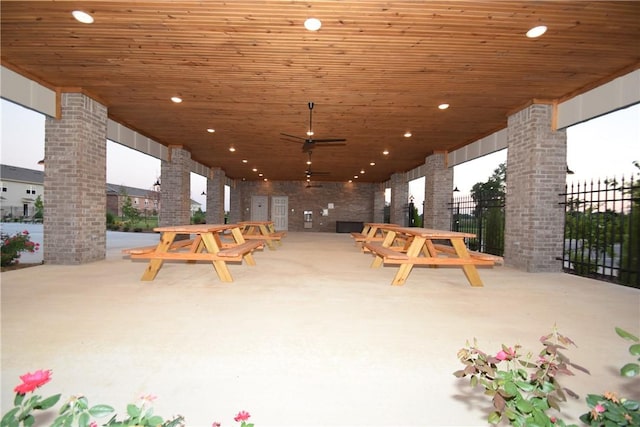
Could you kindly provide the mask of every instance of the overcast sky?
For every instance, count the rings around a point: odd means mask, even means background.
[[[638,170],[633,167],[633,160],[640,161],[640,104],[568,128],[567,162],[574,175],[568,175],[568,180],[573,182],[610,177],[629,177]],[[44,157],[44,116],[2,99],[0,103],[1,126],[0,137],[0,163],[38,170],[44,169],[36,163]],[[107,147],[107,183],[150,189],[160,174],[160,160],[108,140]],[[506,161],[506,149],[454,167],[454,187],[458,187],[461,195],[467,194],[475,183],[486,181],[500,163]],[[191,186],[191,198],[206,207],[206,196],[201,194],[206,188],[206,178],[192,173]],[[409,192],[415,199],[416,206],[422,206],[424,192],[411,185]]]

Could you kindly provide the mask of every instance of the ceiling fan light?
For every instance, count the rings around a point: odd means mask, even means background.
[[[526,36],[529,38],[536,38],[541,36],[547,31],[547,27],[543,25],[538,26],[534,27],[527,31]]]
[[[90,24],[94,22],[94,18],[89,14],[83,11],[79,10],[73,10],[72,13],[73,17],[79,22],[86,24]]]
[[[304,25],[305,28],[310,31],[317,31],[321,28],[322,24],[320,20],[312,17],[305,20]]]

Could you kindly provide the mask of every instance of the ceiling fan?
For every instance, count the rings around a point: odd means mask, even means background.
[[[312,163],[311,158],[312,151],[308,151],[308,158],[307,162],[306,162],[308,166],[306,170],[305,169],[305,174],[308,179],[315,175],[330,175],[330,172],[318,171],[312,171],[311,166]]]
[[[304,138],[284,133],[280,133],[282,135],[296,140],[292,142],[303,143],[302,150],[304,152],[309,152],[313,149],[317,147],[324,146],[332,146],[345,145],[346,139],[342,138],[329,138],[317,139],[313,138],[312,116],[314,105],[313,101],[308,103],[309,113],[309,128],[307,132],[308,138]]]

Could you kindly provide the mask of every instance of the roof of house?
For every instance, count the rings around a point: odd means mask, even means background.
[[[36,170],[28,169],[15,166],[7,165],[0,165],[0,179],[9,181],[13,181],[37,184],[43,184],[44,180],[44,172]]]

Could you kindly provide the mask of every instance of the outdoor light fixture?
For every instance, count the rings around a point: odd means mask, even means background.
[[[456,186],[453,191],[454,192],[460,192],[460,191],[457,186]]]
[[[215,129],[211,128],[209,128],[208,127],[207,132],[211,133],[215,133]]]
[[[449,108],[449,104],[445,103],[438,105],[438,107],[439,109],[444,110]]]
[[[160,183],[159,177],[153,185],[155,187],[160,187],[161,185],[161,181]]]
[[[406,131],[404,134],[404,137],[408,138],[412,136],[412,133],[410,131]]]
[[[233,146],[229,148],[230,153],[231,152],[235,152],[236,150]]]
[[[171,101],[175,103],[181,103],[182,101],[182,99],[181,98],[177,96],[173,96],[172,98],[171,96]]]
[[[321,27],[322,24],[320,20],[312,17],[313,18],[309,18],[304,22],[304,26],[307,30],[312,31],[318,31]]]
[[[206,192],[204,190],[201,194],[201,195],[206,196]]]
[[[575,172],[571,170],[568,166],[567,164],[566,170],[566,174],[571,175],[575,174],[573,173]]]

